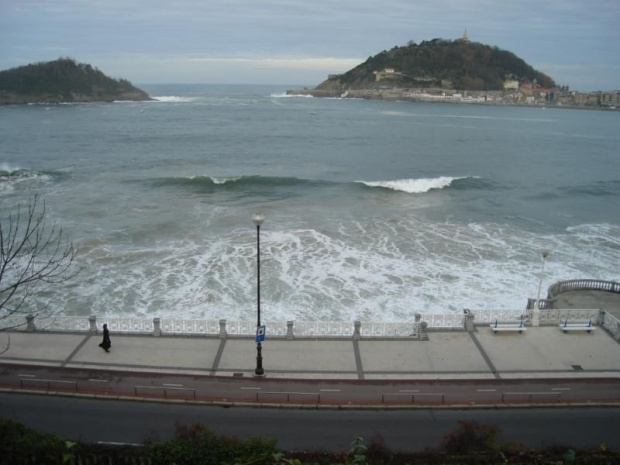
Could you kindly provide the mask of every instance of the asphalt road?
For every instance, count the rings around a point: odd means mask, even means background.
[[[216,406],[87,399],[7,393],[1,393],[0,398],[0,417],[13,419],[36,429],[90,442],[112,442],[139,443],[148,437],[166,439],[172,436],[175,422],[188,424],[199,422],[221,433],[244,438],[259,435],[278,439],[278,447],[290,450],[322,449],[336,451],[348,448],[354,434],[368,439],[379,433],[393,451],[417,451],[437,445],[443,435],[456,428],[459,420],[471,420],[498,425],[507,438],[532,446],[562,444],[578,447],[593,447],[604,440],[612,448],[620,448],[620,413],[618,408],[563,408],[485,409],[353,410],[319,409],[308,410],[294,409],[225,408]]]
[[[385,406],[408,405],[486,405],[579,403],[590,402],[619,404],[620,399],[620,384],[617,379],[580,379],[574,378],[552,379],[479,380],[405,381],[357,381],[297,379],[293,380],[262,378],[238,378],[74,369],[10,365],[0,366],[0,387],[19,389],[40,389],[44,390],[152,398],[258,403],[269,404],[344,405],[378,405]]]

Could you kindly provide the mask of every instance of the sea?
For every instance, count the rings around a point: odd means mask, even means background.
[[[552,108],[287,97],[284,86],[143,85],[154,101],[0,107],[0,216],[5,232],[9,218],[38,194],[45,202],[47,226],[62,228],[62,234],[77,247],[77,277],[29,297],[25,308],[51,308],[67,316],[105,315],[132,318],[154,318],[256,320],[259,277],[262,320],[410,322],[416,313],[452,313],[470,310],[521,310],[542,284],[542,298],[551,283],[569,279],[620,280],[620,112],[586,111]],[[261,212],[265,218],[259,231],[251,218]],[[542,250],[551,252],[543,265]]]

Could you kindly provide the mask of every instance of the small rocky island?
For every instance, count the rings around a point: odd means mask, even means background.
[[[134,86],[127,80],[110,78],[98,69],[88,64],[78,63],[74,60],[69,58],[61,58],[55,61],[32,64],[3,71],[0,71],[0,105],[42,103],[46,104],[59,103],[78,103],[151,100],[148,93]]]

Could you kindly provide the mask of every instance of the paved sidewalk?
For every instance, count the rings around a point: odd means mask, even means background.
[[[298,339],[294,340],[268,339],[263,344],[263,364],[267,378],[343,379],[364,380],[392,380],[503,379],[620,377],[620,345],[600,327],[591,333],[577,332],[565,334],[556,326],[528,327],[526,334],[506,333],[494,334],[488,326],[478,326],[474,332],[456,331],[429,331],[429,341],[398,339]],[[256,362],[256,346],[253,339],[232,337],[225,339],[201,336],[164,336],[111,334],[112,348],[109,354],[98,347],[102,336],[82,333],[12,332],[0,334],[0,346],[5,346],[10,335],[10,349],[0,356],[0,364],[28,364],[58,367],[124,370],[143,372],[212,375],[228,377],[252,377]]]
[[[616,317],[620,319],[620,294],[611,292],[599,291],[581,291],[570,291],[564,292],[558,295],[554,308],[563,309],[575,309],[598,308],[606,310]]]

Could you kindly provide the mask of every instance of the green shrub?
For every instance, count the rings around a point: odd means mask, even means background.
[[[363,437],[359,436],[355,436],[351,443],[351,447],[348,454],[349,458],[346,462],[355,465],[364,465],[367,463],[365,454],[367,450]]]
[[[42,463],[51,465],[68,463],[76,451],[76,444],[65,440],[54,434],[41,433],[22,424],[6,419],[0,419],[0,460],[0,464],[35,463]]]
[[[378,464],[389,463],[392,459],[393,453],[386,444],[384,437],[377,433],[371,438],[369,443],[367,447],[366,456],[369,462],[373,464]]]
[[[445,435],[442,440],[440,446],[447,454],[466,454],[474,452],[487,452],[496,451],[500,448],[496,440],[501,430],[496,425],[479,423],[474,421],[460,421],[457,429]]]
[[[153,465],[167,465],[171,463],[178,465],[209,465],[253,463],[270,463],[276,450],[276,440],[256,437],[244,441],[234,437],[219,435],[200,424],[194,424],[189,426],[177,425],[174,440],[153,444],[150,450],[150,455]]]

